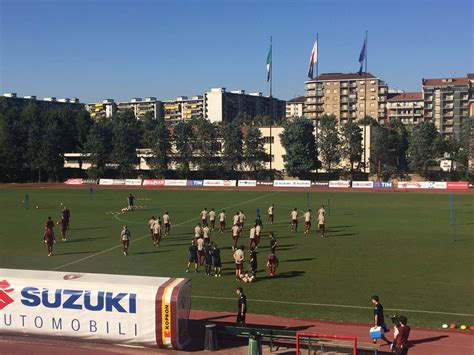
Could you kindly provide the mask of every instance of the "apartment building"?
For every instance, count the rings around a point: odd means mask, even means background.
[[[397,120],[405,124],[410,124],[412,125],[417,124],[423,121],[423,111],[424,107],[423,94],[422,92],[406,92],[402,93],[398,93],[388,94],[387,105],[387,116],[389,120]]]
[[[12,92],[8,92],[3,94],[2,100],[7,102],[10,104],[21,107],[33,102],[41,108],[45,108],[60,107],[64,105],[67,105],[72,108],[79,109],[83,108],[84,104],[80,103],[79,98],[66,98],[46,97],[42,100],[38,99],[37,96],[31,95],[21,97],[16,93]]]
[[[203,111],[204,103],[203,96],[199,95],[191,98],[184,96],[177,97],[176,100],[165,101],[163,106],[164,116],[165,121],[170,121],[170,122],[182,120],[190,120],[204,117],[203,116]]]
[[[304,112],[304,110],[305,96],[301,96],[292,99],[286,102],[286,119],[290,119],[303,116]]]
[[[388,90],[387,84],[372,74],[367,73],[326,73],[320,75],[316,78],[305,82],[305,100],[304,113],[307,118],[315,119],[324,114],[333,114],[342,123],[352,120],[362,119],[365,113],[380,122],[386,121],[386,109]]]
[[[470,81],[467,75],[466,77],[448,78],[423,79],[424,120],[433,122],[442,135],[452,135],[459,136],[462,121],[469,115]]]
[[[264,96],[259,92],[246,94],[244,90],[228,91],[224,88],[214,88],[209,91],[204,93],[204,117],[212,122],[231,122],[238,114],[245,114],[253,118],[257,116],[272,116],[275,122],[285,118],[286,110],[286,105],[285,101],[270,97]]]
[[[469,73],[467,75],[469,82],[469,86],[470,90],[469,95],[469,116],[474,116],[474,73]]]
[[[86,108],[93,119],[108,118],[113,116],[114,114],[122,112],[126,110],[131,110],[137,119],[143,119],[148,112],[152,113],[153,118],[158,119],[162,119],[162,102],[156,99],[156,97],[148,97],[144,99],[140,98],[133,98],[129,101],[117,102],[113,99],[108,98],[99,103],[86,104]]]

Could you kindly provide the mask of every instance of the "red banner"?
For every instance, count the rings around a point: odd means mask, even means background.
[[[163,179],[147,179],[143,180],[143,185],[146,186],[164,186],[165,184],[165,180]]]
[[[462,190],[470,188],[469,187],[468,182],[447,182],[447,189],[458,189]]]
[[[79,185],[83,184],[83,179],[81,178],[69,178],[71,179],[67,179],[65,183],[68,184]]]

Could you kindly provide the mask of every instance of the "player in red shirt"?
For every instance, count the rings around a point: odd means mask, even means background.
[[[50,218],[52,217],[48,217],[48,218],[45,223],[45,227],[49,229],[53,230],[54,226],[54,223],[52,219]]]
[[[45,228],[43,236],[44,243],[47,245],[48,255],[48,256],[52,256],[53,254],[53,246],[55,242],[55,238],[52,229],[48,228]]]
[[[66,241],[66,233],[68,228],[68,224],[66,218],[65,220],[64,215],[57,223],[57,225],[60,225],[62,238],[62,241]]]
[[[274,277],[276,274],[276,268],[278,267],[279,263],[278,259],[274,253],[273,253],[269,255],[267,259],[267,265],[266,265],[270,272],[270,277]]]

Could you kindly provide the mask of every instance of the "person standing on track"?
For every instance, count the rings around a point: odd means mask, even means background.
[[[170,232],[171,224],[171,222],[170,217],[168,212],[167,210],[163,216],[164,232],[165,236],[168,236]]]
[[[120,236],[120,240],[122,243],[123,249],[123,253],[126,257],[128,254],[129,246],[131,237],[131,233],[127,226],[125,225],[124,225],[121,232]]]
[[[383,307],[380,303],[379,300],[379,296],[375,295],[371,297],[372,304],[374,305],[374,327],[381,327],[382,332],[381,339],[385,341],[389,346],[392,343],[385,337],[384,333],[389,331],[384,319],[384,312]],[[375,344],[377,343],[377,339],[373,339],[373,343]]]
[[[149,219],[148,223],[150,234],[151,240],[154,241],[154,232],[153,228],[156,221],[156,219],[153,215],[150,220]]]
[[[209,213],[209,217],[210,227],[213,232],[215,228],[215,226],[216,213],[214,209],[214,208],[211,208],[211,211]]]
[[[274,222],[274,204],[272,204],[268,209],[268,223],[269,221],[272,225]]]
[[[247,310],[247,300],[242,288],[240,287],[236,289],[236,293],[238,297],[238,311],[236,319],[236,322],[240,325],[245,325],[245,321]]]
[[[60,225],[60,229],[63,243],[65,240],[66,242],[66,237],[67,225],[66,218],[65,220],[64,215],[57,223],[57,225]]]
[[[200,213],[201,222],[203,227],[208,224],[207,217],[208,219],[208,213],[207,208],[204,208]]]
[[[128,208],[130,211],[133,210],[134,206],[134,201],[135,197],[134,197],[131,192],[127,198]]]
[[[297,232],[298,222],[298,213],[297,208],[295,208],[290,212],[291,226],[291,232]]]
[[[220,227],[220,232],[223,233],[224,233],[226,222],[226,215],[225,210],[222,210],[219,215]]]
[[[55,242],[55,238],[52,229],[45,227],[43,236],[43,240],[47,247],[48,255],[48,256],[52,256],[53,254],[53,246]]]
[[[304,234],[308,234],[310,230],[311,226],[311,217],[312,219],[311,213],[311,209],[308,209],[307,212],[306,211],[304,215],[305,229]]]

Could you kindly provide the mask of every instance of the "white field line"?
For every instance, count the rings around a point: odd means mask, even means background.
[[[362,306],[346,305],[329,304],[313,303],[280,301],[274,300],[264,299],[266,300],[258,299],[247,299],[251,302],[273,303],[277,304],[296,305],[306,306],[327,307],[339,308],[362,309],[373,310],[373,307]],[[454,313],[437,311],[415,310],[403,309],[385,308],[385,310],[416,313],[435,314],[445,315],[460,316],[465,316],[474,317],[474,314]],[[192,298],[212,299],[221,300],[230,300],[235,301],[235,298],[226,297],[206,296],[193,295]]]
[[[90,255],[79,259],[75,261],[67,263],[55,268],[51,271],[56,271],[68,266],[75,264],[94,257],[108,252],[116,249],[122,247],[122,244],[119,244],[107,249]],[[218,209],[227,209],[235,207],[242,205],[261,199],[280,193],[280,191],[276,191],[256,198],[235,204],[230,206],[224,207]],[[197,217],[175,225],[173,227],[177,227],[199,219],[199,217]],[[140,237],[136,239],[132,239],[130,243],[133,243],[149,236],[149,234]],[[120,220],[116,214],[115,217],[118,220]]]

